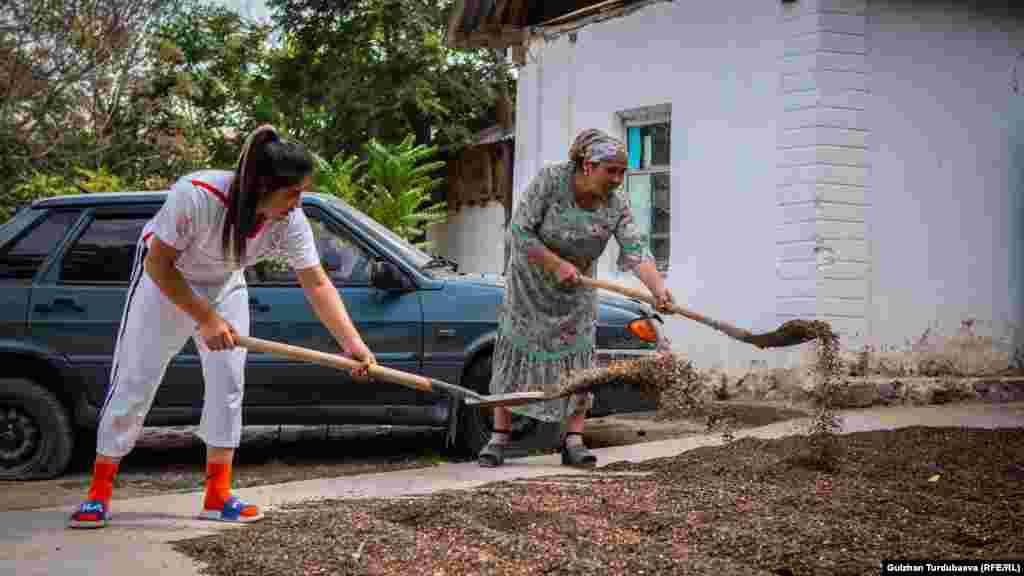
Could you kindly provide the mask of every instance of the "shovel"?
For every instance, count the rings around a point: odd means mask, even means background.
[[[762,349],[797,345],[816,339],[818,335],[818,329],[813,322],[801,320],[791,320],[784,323],[775,331],[757,334],[722,321],[715,320],[677,305],[671,305],[665,311],[691,319],[715,329],[739,341],[750,344]],[[594,288],[601,288],[656,305],[656,299],[646,291],[587,277],[580,277],[580,284]]]
[[[665,311],[683,316],[711,327],[739,341],[757,346],[762,349],[767,348],[791,346],[815,340],[824,328],[819,323],[803,320],[795,320],[787,321],[775,331],[760,334],[756,334],[724,322],[715,320],[677,305],[672,305]],[[578,392],[614,382],[614,379],[606,378],[591,379],[592,384],[588,384],[564,388],[560,391],[551,393],[537,392],[527,392],[466,398],[466,404],[478,407],[513,406],[547,401],[567,397]],[[594,288],[601,288],[656,305],[656,300],[649,292],[587,277],[580,277],[580,284]]]
[[[244,336],[239,336],[238,345],[252,351],[267,353],[296,360],[344,370],[352,370],[364,367],[363,363],[347,357],[268,340]],[[422,376],[378,365],[371,365],[368,370],[370,376],[379,380],[401,385],[421,391],[430,393],[445,392],[454,397],[479,397],[480,395],[473,391],[462,387]]]
[[[405,372],[378,365],[371,365],[368,369],[369,376],[384,381],[405,386],[420,391],[432,393],[442,392],[448,394],[450,414],[447,435],[447,443],[454,444],[459,422],[458,411],[462,403],[475,398],[486,398],[469,389],[419,375]],[[252,337],[240,336],[237,341],[239,346],[253,351],[271,354],[299,361],[345,370],[359,369],[365,366],[362,362],[336,354],[331,354],[296,346]]]
[[[376,379],[405,386],[420,391],[432,393],[444,392],[453,399],[452,408],[457,410],[460,403],[479,407],[498,406],[512,406],[535,403],[567,396],[572,392],[551,395],[540,392],[529,392],[492,395],[482,395],[472,390],[438,380],[377,365],[371,365],[368,370],[370,376]],[[351,370],[364,367],[364,363],[340,355],[327,353],[287,344],[252,337],[240,336],[237,341],[238,345],[251,351],[267,353],[299,361],[345,370]],[[454,429],[450,428],[448,437],[454,440]],[[457,419],[453,415],[451,427],[456,425]]]

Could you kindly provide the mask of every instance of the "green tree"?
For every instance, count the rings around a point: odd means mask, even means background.
[[[161,22],[155,33],[155,40],[162,65],[160,73],[153,78],[154,92],[167,97],[175,114],[165,121],[182,132],[183,139],[206,150],[205,162],[219,166],[229,166],[235,164],[242,139],[257,123],[258,111],[265,107],[269,68],[271,27],[245,18],[227,7],[212,4],[203,0],[189,0],[176,5]]]
[[[108,159],[130,158],[137,154],[138,130],[126,124],[126,119],[139,117],[130,111],[138,104],[132,96],[145,68],[147,34],[169,0],[10,0],[0,4],[0,186],[7,188],[33,177],[33,171],[72,175],[74,166],[98,167],[109,163]]]
[[[370,139],[397,144],[408,134],[415,135],[416,144],[430,144],[445,148],[462,146],[474,132],[488,124],[487,116],[499,93],[513,92],[513,80],[506,65],[494,53],[484,50],[457,50],[446,47],[443,41],[451,1],[417,0],[354,0],[342,2],[324,2],[320,0],[269,0],[275,22],[283,33],[280,48],[272,57],[272,71],[261,119],[288,126],[296,136],[315,149],[330,153],[361,154]]]
[[[205,0],[12,0],[0,3],[0,188],[9,190],[32,179],[37,172],[74,180],[80,176],[76,169],[106,170],[126,187],[161,188],[174,176],[206,165],[233,165],[243,135],[254,126],[253,116],[267,80],[268,27],[247,20],[232,11]]]

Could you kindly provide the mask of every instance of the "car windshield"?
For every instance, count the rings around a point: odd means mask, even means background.
[[[325,194],[320,196],[355,219],[373,233],[391,243],[407,259],[416,267],[422,269],[434,259],[432,255],[425,252],[359,210],[337,197]]]

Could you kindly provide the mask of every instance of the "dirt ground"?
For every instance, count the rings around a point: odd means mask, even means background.
[[[906,428],[901,430],[858,433],[835,437],[834,467],[826,471],[804,437],[764,440],[745,438],[717,447],[699,448],[674,457],[634,464],[620,463],[578,475],[491,484],[480,488],[414,498],[320,502],[289,507],[248,528],[176,543],[176,548],[205,563],[204,573],[217,576],[243,574],[277,575],[352,574],[588,574],[878,575],[882,559],[1011,559],[1024,557],[1024,541],[1018,532],[1024,523],[1024,428],[995,430],[940,428]]]
[[[432,466],[452,460],[441,453],[443,431],[419,428],[338,426],[288,427],[245,427],[242,444],[236,455],[233,486],[247,487],[319,478],[344,476],[409,468]],[[204,448],[189,428],[150,428],[145,430],[136,448],[122,463],[115,483],[114,500],[196,490],[203,488],[204,473],[200,466],[205,457]],[[91,462],[75,462],[68,474],[53,480],[26,482],[0,481],[0,511],[58,506],[76,507],[88,488]],[[652,414],[636,414],[589,419],[585,441],[592,447],[616,446],[701,433],[706,429],[696,421],[655,421]],[[756,426],[805,415],[782,405],[727,403],[742,427]]]

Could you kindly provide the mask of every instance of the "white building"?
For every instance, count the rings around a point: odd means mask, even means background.
[[[771,330],[790,317],[823,318],[841,332],[846,348],[902,346],[928,329],[950,332],[972,318],[980,329],[1004,335],[1011,325],[1024,328],[1024,1],[776,0],[545,2],[466,0],[453,17],[448,41],[454,45],[510,46],[520,66],[515,122],[514,200],[545,163],[565,161],[570,143],[582,128],[600,128],[625,139],[632,155],[627,185],[635,209],[649,225],[652,244],[678,302],[698,312],[758,331]],[[757,360],[775,366],[793,361],[795,352],[761,352],[684,318],[665,320],[676,350],[690,355],[699,366],[744,367]],[[469,247],[500,243],[504,230],[491,223],[471,234],[448,234]],[[640,285],[612,269],[618,246],[612,241],[599,270],[603,278]],[[1014,345],[1024,345],[1019,330]]]

